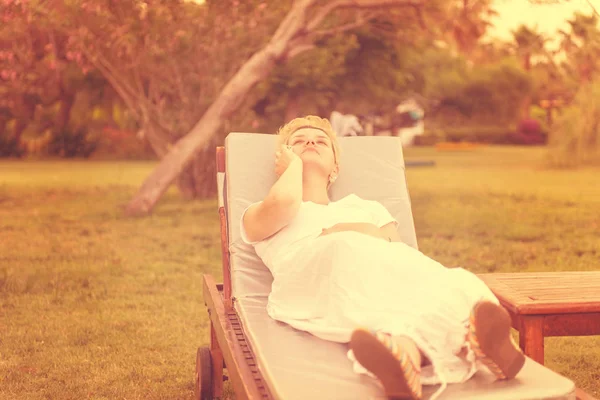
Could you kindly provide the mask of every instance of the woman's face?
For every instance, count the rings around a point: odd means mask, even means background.
[[[292,134],[288,140],[287,144],[291,146],[293,151],[302,159],[303,163],[313,163],[320,166],[328,176],[335,168],[335,163],[332,143],[330,138],[324,132],[319,129],[313,128],[302,128]]]

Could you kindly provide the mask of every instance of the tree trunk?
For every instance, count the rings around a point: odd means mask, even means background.
[[[28,121],[18,118],[16,121],[14,128],[14,137],[19,147],[23,147],[22,135],[24,131],[28,124]]]
[[[70,119],[70,113],[74,104],[75,98],[74,94],[67,93],[61,88],[60,104],[58,112],[55,123],[55,132],[61,134],[65,129]]]
[[[172,144],[169,137],[168,133],[163,132],[159,127],[154,125],[154,124],[150,122],[145,124],[143,128],[143,137],[150,145],[155,154],[160,158],[162,158],[168,153],[170,148]]]
[[[177,179],[177,186],[185,199],[209,198],[215,196],[217,191],[215,154],[213,150],[214,146],[212,144],[202,150],[198,155],[194,157],[189,166],[187,166]]]
[[[531,109],[532,97],[529,93],[523,100],[521,106],[521,110],[520,114],[521,119],[529,119],[531,114]],[[531,67],[531,55],[528,51],[523,57],[523,66],[526,72],[530,75]]]

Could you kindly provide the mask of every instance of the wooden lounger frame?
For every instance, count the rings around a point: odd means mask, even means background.
[[[232,295],[231,270],[229,252],[229,240],[227,226],[227,218],[223,194],[224,184],[222,180],[218,186],[219,198],[218,210],[220,219],[223,283],[219,285],[211,275],[203,274],[203,297],[210,319],[210,348],[198,348],[196,368],[195,399],[202,400],[222,397],[224,380],[228,379],[231,383],[237,400],[246,399],[274,399],[263,378],[234,306],[235,299]],[[217,146],[216,152],[217,173],[224,177],[225,171],[225,150],[224,146]],[[577,388],[577,400],[596,400]],[[203,352],[205,356],[210,354],[210,362],[200,356]],[[227,368],[227,378],[223,373]]]
[[[245,334],[236,311],[233,305],[235,300],[232,296],[232,291],[229,249],[229,242],[225,204],[226,199],[221,200],[221,193],[218,208],[220,220],[223,284],[217,284],[213,276],[204,274],[203,279],[203,295],[210,319],[210,358],[212,362],[212,368],[201,367],[197,361],[196,380],[196,398],[202,400],[214,397],[222,397],[224,376],[224,369],[227,368],[227,378],[231,383],[237,399],[274,399],[267,386],[258,368],[256,360]],[[225,175],[225,149],[222,145],[216,148],[217,174]],[[199,387],[202,381],[207,382],[212,381],[212,388]],[[222,193],[223,188],[220,182],[218,190]],[[211,374],[208,380],[202,374]]]

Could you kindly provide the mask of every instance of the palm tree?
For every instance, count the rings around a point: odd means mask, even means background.
[[[529,73],[531,73],[532,65],[532,61],[535,57],[544,56],[551,61],[551,58],[544,47],[547,40],[544,36],[537,31],[537,27],[532,29],[524,25],[520,25],[515,31],[512,31],[514,42],[514,50],[522,65],[523,69]],[[530,117],[530,113],[532,100],[531,95],[527,95],[523,100],[521,111],[521,118],[525,119]]]
[[[462,54],[470,55],[478,43],[479,39],[484,36],[488,28],[492,25],[490,19],[498,14],[492,7],[493,0],[456,0],[451,5],[447,16],[446,31],[447,35],[455,42],[458,49]]]
[[[548,39],[541,34],[537,32],[537,28],[531,29],[525,25],[521,25],[514,31],[512,33],[515,44],[514,48],[517,56],[521,61],[523,67],[528,73],[531,69],[532,63],[532,58],[539,56],[547,56],[545,45]]]
[[[600,58],[600,31],[597,26],[599,18],[594,14],[588,16],[580,13],[576,13],[573,19],[569,20],[570,32],[560,31],[562,37],[561,48],[567,56],[569,67],[576,72],[579,78],[580,82],[588,82],[592,80],[595,74],[600,68],[598,61]]]

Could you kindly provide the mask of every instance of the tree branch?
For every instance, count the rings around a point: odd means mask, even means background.
[[[268,43],[273,45],[275,51],[282,53],[284,49],[281,48],[277,45],[287,45],[289,41],[301,31],[305,25],[306,15],[308,9],[316,0],[295,0],[291,9],[280,24],[275,33]]]
[[[422,8],[418,6],[414,6],[415,11],[417,16],[417,19],[421,28],[428,32],[431,32],[429,28],[428,28],[424,17]]]
[[[135,99],[131,99],[131,95],[126,88],[121,85],[121,80],[116,78],[111,71],[106,68],[98,59],[94,58],[86,48],[82,47],[81,51],[85,54],[88,59],[101,73],[109,82],[114,89],[117,93],[123,100],[134,115],[136,119],[140,119],[141,116],[138,109],[135,106]]]
[[[367,16],[360,14],[357,16],[357,20],[354,22],[341,25],[334,28],[314,31],[315,32],[311,32],[311,36],[315,36],[324,37],[335,35],[335,34],[345,32],[359,27],[363,25],[377,13],[371,13]]]
[[[314,49],[316,46],[312,43],[306,43],[302,44],[296,44],[298,45],[291,44],[290,46],[290,50],[287,52],[286,57],[288,59],[292,58],[303,52]]]
[[[137,113],[141,121],[146,122],[151,120],[161,129],[167,132],[172,131],[161,117],[156,105],[146,97],[142,86],[141,91],[136,91],[132,86],[128,84],[127,80],[119,75],[117,70],[99,51],[93,55],[88,56],[96,66],[107,78],[110,76],[109,82],[116,84],[121,88],[120,95],[127,94],[130,101],[126,101],[130,109],[139,111]],[[136,77],[135,74],[140,72],[136,69],[134,69],[132,78],[135,84]],[[140,81],[136,84],[142,84]],[[86,51],[87,55],[90,53]]]
[[[330,13],[337,9],[348,8],[373,9],[378,8],[401,7],[416,7],[424,5],[424,0],[338,0],[329,3],[327,6],[322,7],[318,13],[308,25],[306,29],[310,32],[314,31]]]

